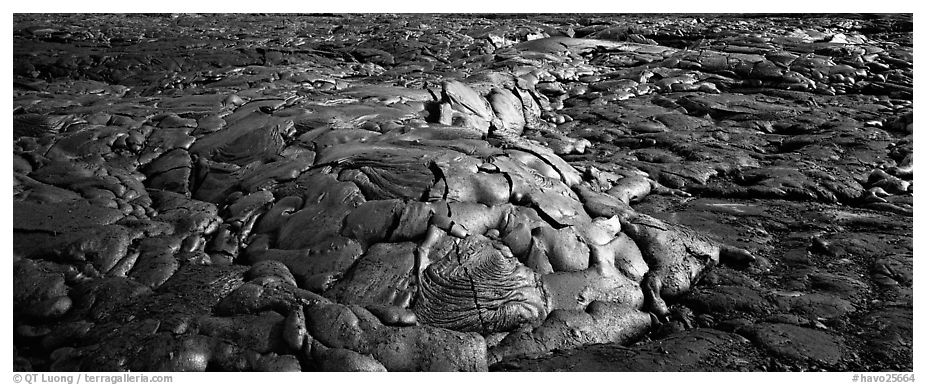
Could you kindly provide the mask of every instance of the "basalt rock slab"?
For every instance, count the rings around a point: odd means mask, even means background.
[[[664,312],[663,296],[672,297],[687,291],[697,282],[704,271],[718,264],[720,249],[713,241],[685,226],[664,222],[645,215],[640,215],[622,221],[622,229],[639,245],[643,258],[651,265],[642,285],[653,309],[658,312]]]
[[[115,267],[127,254],[132,241],[143,235],[139,232],[120,225],[105,225],[82,228],[57,235],[50,232],[39,232],[19,234],[14,240],[13,248],[15,253],[30,258],[47,258],[58,261],[71,263],[88,262],[98,274],[105,274]]]
[[[640,308],[644,302],[644,295],[638,282],[632,280],[617,270],[613,261],[599,260],[597,255],[593,266],[581,271],[548,273],[541,278],[546,287],[551,305],[554,309],[576,310],[585,308],[595,301],[609,302],[626,306],[630,308]]]
[[[490,364],[522,355],[541,353],[557,349],[567,349],[588,344],[615,343],[622,344],[634,340],[649,328],[651,320],[649,314],[622,305],[605,302],[594,302],[583,310],[554,310],[546,319],[543,324],[532,330],[514,332],[505,337],[497,346],[490,350]]]
[[[219,301],[213,309],[216,314],[228,316],[246,314],[254,314],[271,310],[286,313],[295,308],[329,302],[327,299],[316,294],[289,284],[269,279],[260,279],[240,285]]]
[[[242,107],[242,111],[226,118],[227,126],[221,130],[207,135],[199,139],[189,148],[191,153],[208,157],[216,161],[233,163],[241,165],[257,159],[265,159],[280,150],[283,145],[283,138],[293,127],[292,120],[276,118],[260,111],[255,111],[245,116],[243,109],[248,107]],[[254,151],[257,147],[260,151]]]
[[[522,163],[510,159],[498,159],[493,163],[511,178],[511,189],[513,197],[519,200],[524,199],[538,210],[554,220],[557,225],[565,225],[585,222],[590,219],[578,201],[574,197],[574,193],[558,180],[545,176],[534,169],[528,167]]]
[[[15,216],[19,219],[13,228],[23,231],[59,232],[66,232],[88,227],[109,225],[115,223],[124,216],[121,210],[93,205],[86,201],[72,201],[74,202],[53,204],[54,203],[38,204],[27,202],[14,202],[13,208]]]
[[[169,223],[173,225],[176,233],[180,234],[207,233],[213,232],[221,222],[216,205],[211,203],[192,199],[183,195],[163,190],[152,190],[150,194],[152,201],[152,207],[158,211],[157,221]]]
[[[271,311],[259,314],[231,317],[202,317],[197,320],[197,327],[205,335],[223,339],[234,340],[240,346],[262,353],[282,350],[282,334],[284,317],[278,313]]]
[[[319,153],[315,163],[322,164],[333,162],[344,165],[337,179],[355,183],[368,199],[405,199],[420,200],[427,192],[435,179],[428,166],[428,160],[434,156],[423,150],[402,149],[398,146],[387,144],[369,146],[365,145],[341,146],[336,151]]]
[[[753,370],[758,369],[758,364],[747,365],[748,357],[752,351],[742,337],[714,329],[696,329],[691,331],[637,346],[627,347],[615,344],[602,344],[555,352],[545,356],[534,358],[509,359],[496,364],[491,368],[503,371],[531,371],[550,370],[556,368],[567,368],[574,371],[612,371],[619,372],[671,370],[676,371],[724,371],[743,366]]]
[[[483,371],[487,370],[485,345],[483,338],[477,334],[456,332],[430,326],[402,327],[385,326],[371,313],[359,307],[339,305],[322,305],[305,309],[309,333],[318,341],[328,347],[349,349],[358,353],[371,355],[389,371]]]
[[[26,311],[38,304],[67,295],[68,289],[65,283],[65,274],[67,270],[49,263],[38,263],[28,259],[22,259],[14,263],[14,286],[15,290],[13,294],[14,309],[18,311]]]
[[[761,293],[751,288],[740,286],[729,286],[722,286],[699,288],[686,295],[684,302],[693,309],[699,311],[707,313],[728,313],[736,311],[747,312],[761,314],[769,312],[771,306]]]
[[[831,335],[823,331],[815,330],[787,324],[758,324],[743,333],[761,347],[781,356],[792,359],[816,362],[826,365],[836,365],[843,358],[844,348],[841,343],[841,337]]]
[[[312,246],[317,243],[323,242],[338,234],[344,218],[354,209],[360,206],[365,200],[359,188],[352,182],[338,182],[331,174],[309,173],[300,178],[306,186],[306,190],[302,195],[304,202],[302,208],[292,214],[286,222],[280,228],[279,237],[277,242],[280,248],[293,250]]]
[[[279,261],[286,265],[298,281],[311,290],[322,291],[327,289],[328,282],[342,276],[363,253],[363,248],[358,242],[346,237],[332,237],[314,245],[313,248],[289,250],[285,249],[271,249],[248,251],[249,261],[256,262],[267,260]],[[314,284],[310,285],[309,281],[318,281],[319,286]]]
[[[869,312],[862,317],[860,324],[870,326],[871,330],[864,332],[869,336],[873,337],[877,335],[879,340],[873,342],[869,347],[870,354],[876,356],[878,361],[886,363],[891,361],[890,356],[895,355],[906,356],[912,354],[912,346],[908,342],[912,332],[911,324],[912,309],[901,307],[891,306]]]
[[[409,290],[408,286],[414,266],[414,255],[416,244],[409,242],[403,243],[379,243],[369,249],[341,279],[325,292],[325,296],[345,304],[367,305],[401,303],[403,294]]]
[[[81,195],[74,191],[39,182],[27,176],[18,173],[14,175],[14,197],[18,200],[40,203],[56,203],[68,201],[76,201],[82,199]]]
[[[188,152],[183,149],[176,149],[166,153],[159,157],[150,164],[146,171],[148,186],[154,189],[170,191],[182,194],[190,194],[190,181],[192,170],[192,160]]]
[[[479,235],[473,235],[460,240],[445,234],[429,251],[429,258],[435,260],[421,274],[421,294],[415,304],[416,314],[423,323],[461,331],[474,331],[486,334],[498,331],[508,331],[524,324],[529,324],[544,318],[548,310],[547,295],[540,280],[533,271],[520,264],[513,256],[505,254],[503,249]]]
[[[799,314],[811,318],[827,320],[838,320],[850,313],[854,313],[856,309],[849,300],[841,298],[837,296],[819,293],[803,293],[799,295],[776,298],[777,304],[782,310],[791,314]]]
[[[253,192],[260,190],[267,190],[271,189],[279,183],[295,179],[304,172],[308,170],[314,163],[315,153],[306,149],[304,152],[296,153],[285,159],[277,160],[273,162],[265,163],[242,172],[240,175],[240,184],[244,191]]]

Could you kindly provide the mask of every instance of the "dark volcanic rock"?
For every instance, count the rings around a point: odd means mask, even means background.
[[[748,364],[750,350],[746,342],[737,335],[711,329],[697,329],[654,342],[631,347],[626,347],[614,344],[589,345],[585,347],[554,352],[553,354],[533,359],[524,358],[504,361],[492,367],[504,371],[542,371],[551,370],[594,371],[721,371],[736,367],[756,369],[755,364]]]
[[[757,324],[744,332],[759,346],[777,355],[797,360],[812,361],[831,366],[839,363],[844,354],[844,350],[842,338],[820,331],[787,324]]]
[[[693,15],[457,14],[29,14],[13,16],[13,368],[25,371],[335,371],[528,370],[826,370],[857,371],[912,370],[913,222],[913,53],[912,14]]]

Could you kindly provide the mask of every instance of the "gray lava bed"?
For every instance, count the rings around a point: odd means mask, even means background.
[[[831,14],[824,15],[382,14],[15,14],[13,18],[13,369],[19,371],[912,371],[913,313],[912,14]]]

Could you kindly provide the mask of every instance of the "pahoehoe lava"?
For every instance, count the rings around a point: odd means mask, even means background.
[[[13,20],[13,368],[26,371],[912,371],[913,258],[912,14],[743,15],[564,15],[15,14]]]

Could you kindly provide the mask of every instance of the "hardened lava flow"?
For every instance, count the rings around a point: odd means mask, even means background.
[[[16,14],[13,27],[13,276],[14,370],[26,371],[905,371],[912,371],[912,15],[484,15]]]

